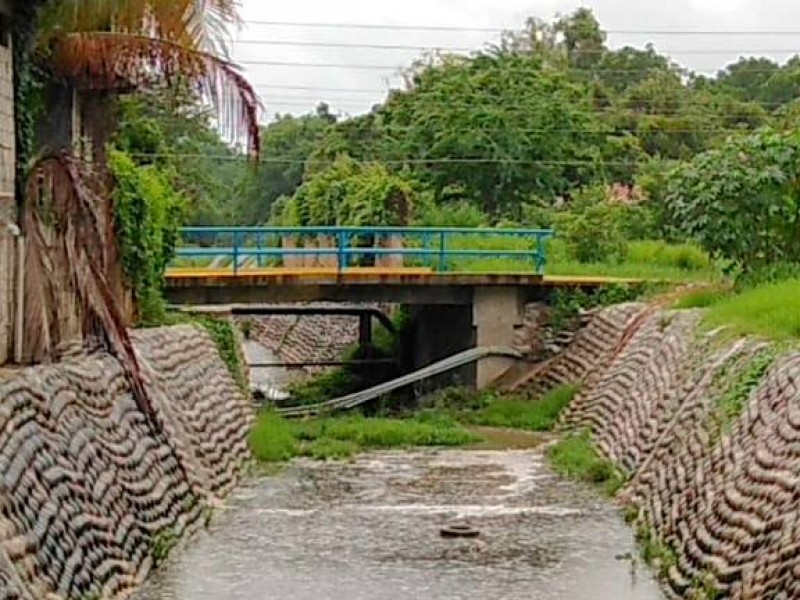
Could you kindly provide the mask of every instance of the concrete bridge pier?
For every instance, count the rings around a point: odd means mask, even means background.
[[[472,317],[475,334],[475,347],[497,346],[514,347],[516,330],[523,325],[524,309],[524,302],[517,287],[481,287],[474,289],[472,308]],[[478,390],[486,389],[516,363],[511,358],[486,358],[477,364],[474,384]]]
[[[523,323],[524,301],[517,287],[486,287],[473,289],[470,303],[418,305],[405,306],[411,320],[401,345],[404,350],[404,363],[409,371],[417,370],[447,357],[475,347],[492,346],[514,347],[515,330]],[[426,383],[422,393],[452,385],[486,389],[516,363],[511,358],[488,358]]]

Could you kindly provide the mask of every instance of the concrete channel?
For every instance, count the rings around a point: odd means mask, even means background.
[[[235,492],[209,528],[191,541],[135,596],[139,600],[251,600],[264,597],[285,600],[435,599],[652,600],[663,598],[648,569],[639,564],[632,534],[613,505],[594,491],[556,476],[547,465],[542,446],[510,451],[463,450],[368,453],[350,462],[296,461],[277,476],[251,478]],[[280,396],[281,374],[276,368],[251,374],[253,384]],[[480,533],[476,539],[446,539],[440,530],[453,522],[469,524]],[[249,343],[246,355],[255,362],[266,359],[267,350]]]

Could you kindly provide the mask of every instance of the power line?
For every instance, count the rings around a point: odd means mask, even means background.
[[[723,114],[705,114],[699,115],[691,110],[701,107],[693,106],[675,106],[674,110],[661,110],[657,112],[650,112],[624,107],[610,107],[606,109],[587,109],[583,114],[596,116],[600,115],[615,116],[623,118],[645,118],[694,117],[701,116],[706,119],[713,118],[724,120],[736,120],[755,116],[749,111],[730,111]],[[283,99],[275,98],[271,102],[269,96],[264,96],[268,104],[274,105],[304,107],[308,103],[316,103],[323,102],[330,105],[349,106],[353,108],[361,108],[367,105],[381,104],[380,100],[372,102],[364,99],[355,99],[351,101],[344,99],[327,99],[320,97],[309,96],[305,101],[301,98],[288,98]],[[501,110],[501,116],[513,116],[518,115],[529,116],[530,112],[526,107],[518,105],[506,105],[494,103],[493,107]],[[448,111],[468,110],[479,116],[484,113],[477,109],[485,108],[485,104],[478,104],[453,102],[446,105]],[[513,127],[496,129],[500,131],[511,129],[519,130]],[[480,99],[492,102],[492,98]]]
[[[392,88],[379,89],[357,88],[343,88],[331,87],[309,86],[285,85],[279,85],[265,83],[261,84],[253,84],[257,88],[268,88],[282,90],[315,91],[351,93],[363,93],[370,94],[387,93],[393,91],[400,91]]]
[[[299,40],[241,40],[233,42],[233,46],[243,44],[272,46],[359,49],[426,51],[471,52],[483,50],[479,46],[467,47],[436,45],[373,44],[342,42],[322,42]],[[664,54],[675,55],[688,55],[695,54],[716,55],[744,53],[751,54],[757,53],[770,54],[797,53],[799,48],[789,49],[735,49],[712,49],[704,48],[697,49],[664,50]],[[601,55],[614,51],[607,49],[585,49],[572,52],[573,55]]]
[[[520,28],[508,27],[504,28],[494,27],[451,26],[441,25],[356,23],[330,22],[332,23],[250,20],[245,22],[246,25],[277,27],[317,28],[328,29],[362,29],[408,31],[439,31],[464,32],[502,33],[508,31],[520,31]],[[716,35],[730,36],[737,35],[800,36],[800,30],[675,30],[653,29],[604,29],[605,34],[634,35],[661,35],[666,36],[677,35],[694,36],[705,35],[709,36]]]
[[[373,70],[399,70],[410,69],[408,65],[397,64],[393,65],[385,65],[350,63],[312,63],[297,61],[255,60],[238,60],[237,63],[242,65],[261,66],[295,67],[302,68],[327,68]],[[651,67],[607,69],[601,68],[595,71],[576,67],[565,67],[560,69],[561,72],[576,71],[587,75],[610,74],[628,74],[655,71]],[[747,73],[774,73],[774,69],[748,69]]]

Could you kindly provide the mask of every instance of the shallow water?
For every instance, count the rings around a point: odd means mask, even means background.
[[[540,448],[514,451],[425,451],[367,454],[349,463],[296,462],[279,476],[252,481],[235,492],[209,529],[176,553],[174,561],[152,577],[138,600],[247,600],[274,598],[282,600],[441,599],[499,600],[534,599],[650,600],[663,598],[648,572],[629,560],[635,553],[632,535],[614,507],[590,490],[555,476],[546,465]],[[450,540],[440,537],[441,527],[456,520],[466,520],[481,532],[478,539]]]

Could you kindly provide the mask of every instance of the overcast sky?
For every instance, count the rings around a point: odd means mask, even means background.
[[[340,0],[329,2],[318,0],[242,0],[242,15],[246,23],[233,46],[233,57],[242,64],[250,81],[256,85],[268,112],[303,114],[325,99],[337,113],[358,114],[384,98],[383,90],[401,83],[396,73],[421,53],[415,49],[394,49],[319,47],[298,44],[320,43],[381,45],[475,49],[499,39],[494,31],[325,28],[266,24],[262,22],[353,24],[487,29],[494,30],[521,28],[529,15],[550,20],[558,13],[568,13],[583,5],[593,9],[603,28],[609,31],[742,31],[771,33],[740,35],[670,35],[610,33],[609,44],[613,47],[628,45],[639,47],[653,41],[657,49],[694,70],[711,73],[742,55],[767,55],[781,61],[800,51],[800,34],[782,35],[776,32],[800,31],[800,0],[555,0]],[[301,66],[296,63],[328,65],[320,67]],[[260,62],[295,64],[254,64]],[[322,88],[347,89],[335,91]]]

